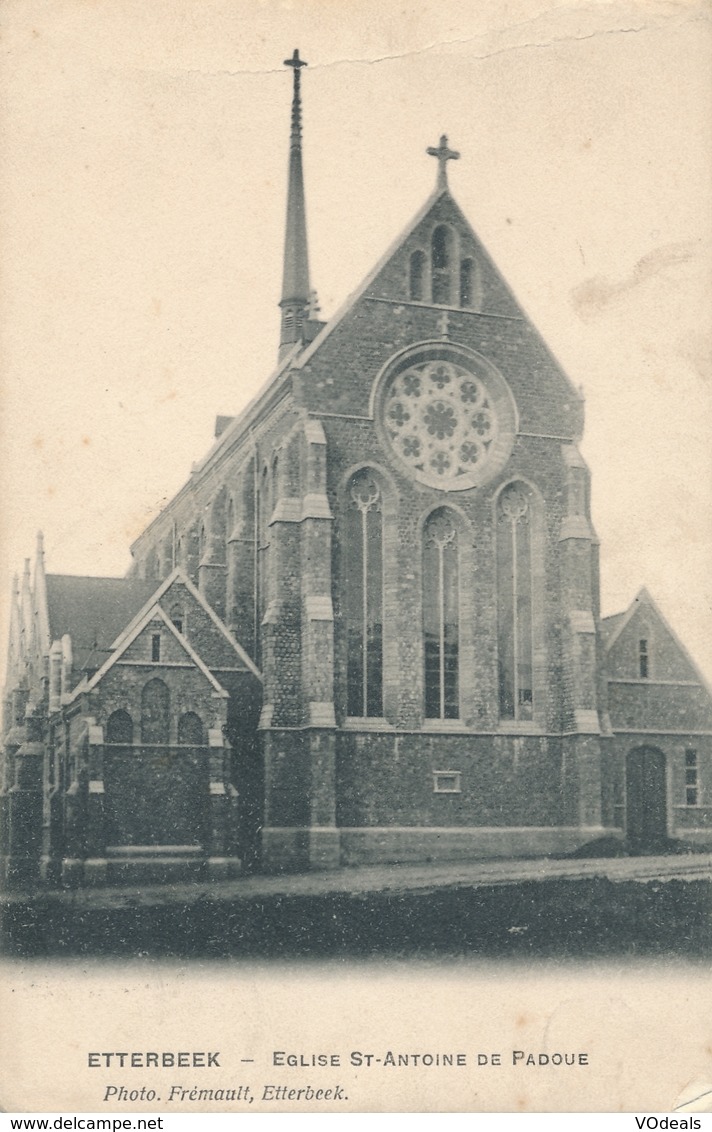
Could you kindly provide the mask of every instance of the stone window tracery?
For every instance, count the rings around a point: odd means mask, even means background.
[[[446,719],[459,717],[459,557],[457,520],[448,508],[440,508],[429,516],[423,535],[423,612],[425,711],[426,718]]]
[[[387,388],[383,403],[383,418],[388,438],[397,455],[427,484],[440,487],[470,487],[487,460],[498,433],[497,416],[490,396],[480,379],[453,361],[436,360],[418,363],[398,374]]]
[[[529,491],[524,484],[514,483],[506,487],[499,497],[497,523],[498,642],[499,692],[500,717],[505,720],[528,721],[533,719],[533,648],[531,526],[532,517]]]
[[[347,715],[355,717],[381,717],[383,712],[383,547],[382,492],[377,478],[367,469],[356,474],[349,482],[345,515],[344,566],[344,601],[347,638]]]
[[[260,625],[265,615],[269,599],[268,589],[269,577],[269,563],[270,533],[269,522],[271,517],[270,480],[268,466],[264,465],[256,494],[256,596],[256,626]],[[257,631],[257,649],[260,656],[260,635]]]

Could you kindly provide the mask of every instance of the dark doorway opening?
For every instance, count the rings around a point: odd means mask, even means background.
[[[629,751],[626,761],[626,825],[627,839],[631,847],[641,849],[653,849],[662,845],[667,840],[667,799],[666,762],[664,754],[658,748],[643,746]]]

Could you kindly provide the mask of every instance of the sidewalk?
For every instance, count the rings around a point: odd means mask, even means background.
[[[0,898],[0,954],[27,957],[89,955],[115,957],[299,960],[388,957],[400,960],[421,956],[493,956],[497,958],[648,956],[675,955],[706,962],[712,950],[712,853],[638,858],[505,860],[350,868],[333,872],[247,877],[219,883],[188,883],[14,893]]]
[[[189,883],[71,890],[41,889],[31,893],[7,893],[0,895],[0,905],[41,903],[47,906],[69,905],[74,908],[115,909],[126,907],[158,907],[173,904],[191,905],[199,902],[203,905],[253,903],[262,899],[309,898],[339,895],[358,897],[374,894],[424,894],[437,891],[487,888],[561,879],[573,880],[603,878],[613,882],[683,880],[712,880],[712,854],[694,854],[618,858],[497,860],[357,867],[328,872],[250,876],[214,883]]]

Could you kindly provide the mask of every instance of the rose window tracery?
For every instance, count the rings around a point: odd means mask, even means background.
[[[386,386],[382,404],[382,418],[388,440],[397,456],[422,480],[432,485],[446,488],[470,486],[481,472],[498,434],[498,423],[492,399],[482,381],[470,371],[453,361],[439,359],[420,362],[400,371]]]

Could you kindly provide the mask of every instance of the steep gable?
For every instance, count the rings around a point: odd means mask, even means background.
[[[259,676],[258,670],[247,653],[229,632],[203,599],[198,590],[184,577],[178,575],[164,591],[159,600],[160,605],[170,619],[179,618],[182,634],[212,670],[238,669]]]
[[[687,681],[700,684],[705,683],[689,654],[666,621],[648,592],[642,588],[626,612],[604,620],[604,639],[608,625],[607,656],[608,676],[612,679],[647,679],[651,681]]]
[[[90,678],[83,681],[76,687],[70,698],[74,698],[80,693],[90,691],[98,686],[110,671],[120,664],[155,665],[157,674],[161,671],[161,665],[185,663],[197,671],[212,687],[215,692],[222,697],[227,697],[227,693],[201,658],[182,635],[157,603],[152,603],[141,615],[120,637],[107,660]],[[158,657],[153,656],[153,637],[160,636],[160,651]]]
[[[492,362],[507,380],[518,406],[521,431],[578,439],[583,427],[583,410],[580,396],[528,318],[448,190],[436,192],[364,282],[316,338],[291,365],[301,373],[301,400],[310,411],[369,417],[373,383],[392,355],[416,342],[446,340],[468,347]],[[437,268],[436,261],[442,250],[436,247],[436,232],[445,232],[447,269]],[[414,288],[413,273],[416,261],[422,270],[420,289]],[[450,290],[443,290],[442,276],[449,274]],[[469,281],[466,287],[461,274],[468,263]]]
[[[370,297],[391,300],[410,300],[468,309],[505,318],[521,318],[525,317],[507,283],[501,275],[462,211],[448,190],[436,193],[427,203],[424,211],[416,217],[400,240],[388,251],[386,260],[381,260],[365,285],[364,293]],[[445,226],[452,235],[449,294],[437,293],[437,269],[433,261],[433,233],[439,226]],[[420,298],[410,292],[412,282],[411,257],[415,252],[423,252],[425,259]],[[461,265],[468,260],[472,263],[469,284],[469,297],[461,295]]]
[[[642,589],[626,612],[603,620],[603,632],[607,650],[608,700],[611,723],[614,731],[673,732],[688,733],[712,728],[712,694],[691,658],[647,592]]]
[[[233,636],[204,599],[200,592],[180,569],[176,569],[156,587],[156,582],[150,583],[152,591],[149,599],[113,643],[113,648],[119,647],[125,636],[132,633],[138,623],[144,619],[148,611],[155,605],[159,606],[169,620],[179,622],[181,633],[210,668],[240,669],[260,678],[259,670],[246,651]]]

